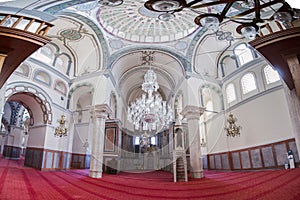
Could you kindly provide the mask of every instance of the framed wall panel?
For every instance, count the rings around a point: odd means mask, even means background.
[[[107,127],[105,130],[105,137],[104,148],[104,152],[115,152],[117,134],[116,133],[116,127]]]

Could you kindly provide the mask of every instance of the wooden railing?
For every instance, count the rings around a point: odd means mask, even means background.
[[[281,31],[292,28],[299,27],[300,20],[296,20],[291,23],[289,23],[285,25],[277,21],[272,21],[262,26],[261,27],[260,33],[259,35],[260,37],[275,33]]]
[[[4,27],[17,29],[36,34],[41,36],[45,36],[48,31],[53,25],[47,22],[37,19],[29,17],[22,16],[10,14],[5,14],[1,13],[0,16],[0,27]]]

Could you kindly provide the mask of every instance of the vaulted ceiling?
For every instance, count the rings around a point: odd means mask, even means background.
[[[176,15],[175,20],[165,21],[159,20],[157,12],[151,11],[144,7],[145,0],[124,0],[123,4],[114,7],[102,5],[94,0],[64,0],[58,1],[50,0],[2,0],[0,4],[1,12],[25,15],[31,15],[49,21],[55,25],[47,34],[53,44],[59,48],[60,53],[67,53],[72,59],[72,71],[70,75],[71,79],[87,73],[97,72],[103,70],[109,70],[118,90],[122,92],[127,101],[134,99],[140,92],[143,76],[150,65],[157,73],[162,95],[167,98],[180,83],[187,73],[195,73],[199,75],[216,79],[220,79],[218,75],[218,59],[225,54],[232,54],[232,46],[244,40],[235,30],[237,25],[233,23],[223,23],[220,28],[218,34],[206,30],[194,24],[194,19],[198,14],[188,9]],[[238,9],[245,9],[240,4],[229,11],[234,13]],[[211,12],[206,8],[202,8],[201,12]],[[221,9],[221,7],[214,8]]]

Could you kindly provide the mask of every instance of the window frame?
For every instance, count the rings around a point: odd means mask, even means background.
[[[226,103],[229,104],[233,103],[237,101],[237,93],[235,84],[232,82],[231,82],[227,84],[225,88],[226,99]],[[228,93],[228,87],[231,86],[232,85],[234,97],[235,97],[234,100],[233,100],[229,102]]]
[[[240,80],[241,94],[243,97],[251,95],[256,92],[258,92],[258,85],[256,75],[254,72],[247,72],[241,76]],[[255,87],[256,88],[245,93],[244,94],[243,79],[247,74],[248,76],[248,74],[253,76],[254,83]]]
[[[254,51],[245,43],[241,43],[237,45],[236,45],[233,50],[234,55],[236,56],[237,62],[239,67],[243,66],[248,63],[249,63],[255,59],[257,57]],[[244,50],[241,50],[241,52],[245,51],[246,49],[251,53],[252,59],[246,62],[242,62],[241,55],[237,54],[237,51],[240,46],[243,46],[244,44],[245,48]]]
[[[275,70],[271,65],[267,65],[262,68],[262,73],[264,77],[264,81],[267,87],[268,86],[273,85],[281,81],[281,79],[280,75],[277,70]],[[275,81],[271,82],[268,83],[268,77],[266,72],[266,68],[270,68],[270,69],[275,71],[277,74],[279,79]]]

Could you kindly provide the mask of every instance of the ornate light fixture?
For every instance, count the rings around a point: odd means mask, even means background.
[[[206,143],[203,137],[201,140],[200,146],[202,147],[206,147],[207,144]]]
[[[172,15],[174,19],[175,14],[180,12],[184,9],[189,9],[193,12],[199,14],[194,21],[197,25],[204,27],[215,32],[218,30],[219,24],[225,21],[231,21],[240,24],[236,30],[238,33],[249,39],[254,39],[258,33],[261,26],[265,25],[269,21],[274,19],[274,14],[278,11],[287,13],[291,15],[291,17],[298,18],[299,16],[299,10],[291,8],[291,6],[284,0],[268,0],[264,1],[260,0],[193,0],[189,1],[183,0],[149,0],[145,2],[145,7],[150,10],[163,13],[157,18],[170,20]]]
[[[59,126],[55,128],[55,131],[54,136],[62,137],[63,136],[67,136],[67,128],[65,126],[65,117],[66,116],[62,115],[60,120],[58,120],[59,124]]]
[[[123,2],[123,0],[99,0],[99,2],[98,0],[99,4],[106,6],[118,6],[122,4]]]
[[[172,120],[172,114],[173,112],[170,105],[167,105],[166,101],[163,101],[162,98],[158,92],[159,86],[157,82],[157,77],[154,71],[150,68],[144,76],[144,80],[142,84],[142,89],[144,92],[141,98],[136,99],[136,101],[132,103],[128,107],[128,118],[127,116],[129,122],[133,123],[134,129],[143,132],[147,132],[148,134],[155,133],[160,130],[167,126]]]
[[[226,132],[227,132],[227,136],[235,137],[236,136],[240,136],[240,131],[241,127],[236,125],[235,122],[236,122],[236,118],[233,117],[233,113],[232,115],[230,112],[229,117],[227,120],[229,124],[227,128],[225,128]]]

